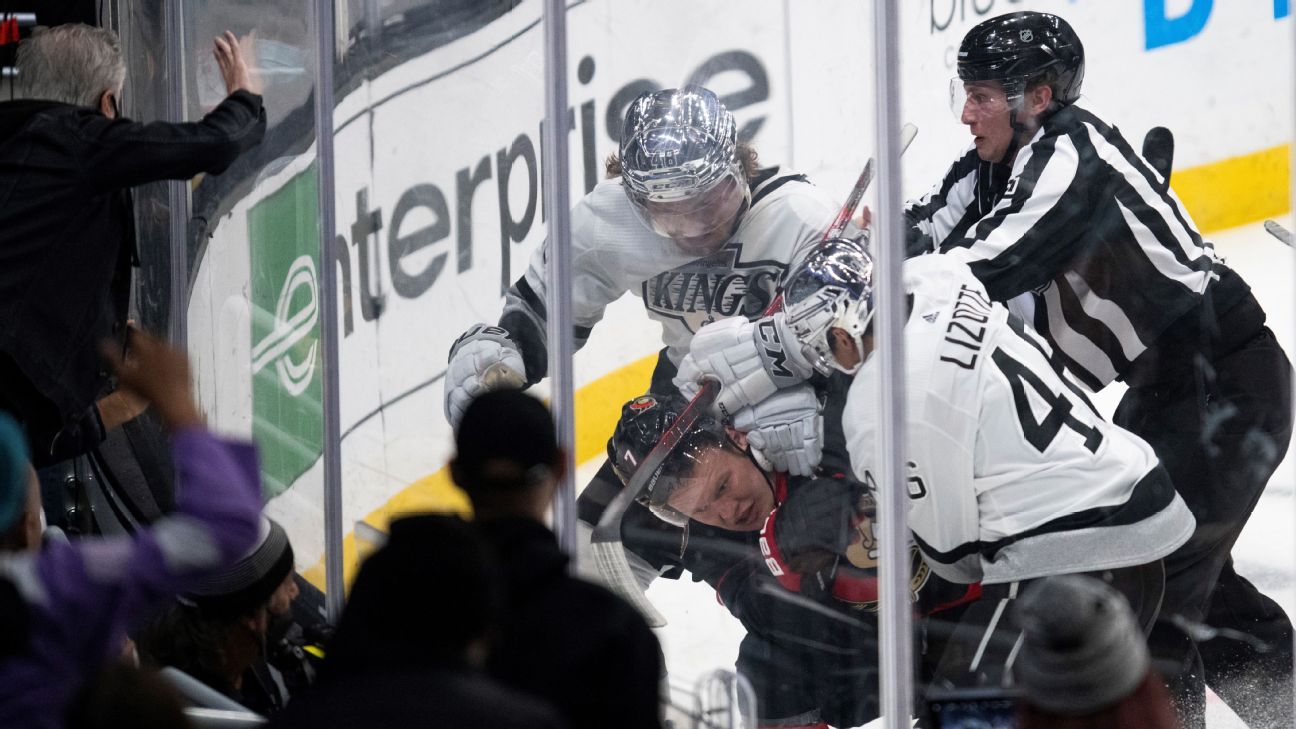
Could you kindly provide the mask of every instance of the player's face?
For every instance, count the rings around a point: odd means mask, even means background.
[[[979,158],[988,162],[998,162],[1004,159],[1013,141],[1014,133],[1011,122],[1011,107],[1002,87],[996,82],[971,82],[963,84],[965,98],[959,121],[969,126]]]
[[[685,253],[702,255],[715,251],[728,239],[743,202],[742,183],[732,175],[726,175],[710,189],[692,198],[671,202],[647,202],[647,211],[655,231],[674,240]]]
[[[852,370],[859,365],[863,356],[852,337],[844,329],[833,327],[828,332],[831,352],[840,366],[848,370]]]
[[[294,575],[290,572],[272,595],[268,604],[269,615],[278,616],[287,615],[290,611],[293,603],[299,594],[299,589],[294,579]]]
[[[699,461],[693,471],[672,493],[668,503],[672,508],[701,523],[734,531],[754,531],[760,529],[769,513],[775,506],[772,489],[765,475],[747,455],[734,448],[711,448]]]

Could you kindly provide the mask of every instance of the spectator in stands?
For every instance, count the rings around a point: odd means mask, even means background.
[[[10,411],[24,427],[37,468],[79,454],[101,441],[106,430],[138,414],[143,404],[121,392],[109,396],[110,380],[99,359],[98,344],[105,337],[124,343],[132,266],[137,264],[129,188],[152,181],[190,178],[200,173],[219,173],[263,137],[265,123],[259,76],[248,66],[237,40],[229,33],[215,41],[215,56],[229,96],[197,123],[140,123],[120,118],[119,102],[126,73],[117,37],[110,30],[71,24],[38,30],[20,44],[17,55],[20,100],[0,103],[0,250],[4,250],[4,265],[0,267],[0,316],[7,324],[0,333],[0,410]]]
[[[1164,681],[1151,667],[1146,640],[1126,600],[1114,589],[1096,578],[1080,575],[1046,577],[1029,587],[1014,610],[1025,637],[1013,672],[1024,693],[1020,714],[1020,729],[1175,729],[1179,726]]]
[[[502,634],[487,669],[504,683],[532,693],[553,703],[576,729],[595,729],[614,724],[625,729],[660,727],[659,686],[662,670],[661,647],[642,616],[632,607],[602,587],[569,575],[568,559],[543,521],[563,472],[564,460],[549,411],[537,400],[516,390],[501,390],[480,395],[467,406],[456,434],[457,453],[450,466],[453,479],[470,497],[481,530],[503,565],[506,590]]]
[[[271,720],[274,727],[304,729],[332,726],[360,729],[367,727],[478,727],[496,729],[557,729],[566,726],[551,709],[531,697],[503,687],[480,672],[488,651],[488,636],[496,626],[501,601],[498,570],[479,534],[458,517],[427,515],[394,521],[388,542],[362,565],[322,669],[319,682]]]
[[[116,363],[120,384],[151,403],[171,432],[178,487],[176,512],[133,536],[56,542],[38,548],[39,536],[30,532],[35,481],[26,462],[26,446],[17,424],[5,414],[0,419],[0,530],[19,525],[26,551],[0,553],[0,726],[59,727],[74,693],[107,662],[120,657],[127,627],[206,575],[234,561],[255,540],[260,503],[258,469],[252,445],[218,439],[206,430],[190,392],[189,367],[185,355],[139,332],[131,332],[132,360]]]
[[[283,708],[289,698],[276,670],[266,662],[267,633],[272,614],[287,614],[298,591],[293,578],[293,550],[282,526],[263,516],[255,545],[236,562],[190,588],[137,635],[137,646],[145,665],[158,668],[172,665],[261,715],[269,715]]]
[[[326,647],[331,639],[333,627],[322,617],[318,602],[298,601],[304,583],[296,572],[290,574],[272,596],[268,606],[269,620],[266,645],[266,661],[273,670],[289,698],[306,689],[316,680]]]

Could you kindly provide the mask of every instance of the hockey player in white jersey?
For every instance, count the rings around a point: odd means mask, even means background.
[[[1128,567],[1154,562],[1186,540],[1195,523],[1144,440],[1103,420],[1076,385],[1052,366],[1048,344],[1003,307],[991,302],[982,285],[963,264],[941,257],[925,257],[905,263],[904,284],[913,306],[904,331],[907,393],[910,526],[933,570],[951,580],[989,585],[1032,579],[1047,575]],[[871,262],[863,250],[848,242],[816,254],[789,276],[783,330],[792,332],[816,369],[831,368],[854,375],[843,420],[854,473],[868,484],[875,469],[877,365],[868,358],[875,347],[869,326],[872,317]]]
[[[714,93],[699,86],[643,94],[629,105],[617,157],[610,159],[607,178],[572,209],[573,313],[577,346],[583,345],[607,306],[628,291],[640,297],[649,316],[662,324],[664,345],[648,390],[662,395],[675,392],[671,380],[693,334],[706,323],[727,318],[747,319],[760,316],[774,298],[778,279],[792,262],[817,242],[836,214],[837,205],[800,175],[757,166],[755,149],[738,139],[736,122]],[[545,290],[548,240],[532,257],[528,271],[507,291],[503,313],[497,325],[477,324],[462,335],[451,350],[445,388],[447,418],[453,426],[469,400],[489,388],[530,386],[546,376],[547,358]],[[746,419],[761,423],[748,434],[773,466],[795,474],[809,474],[822,457],[824,419],[812,401],[803,408],[764,408],[758,417],[750,411]],[[581,526],[593,527],[622,486],[610,464],[605,464],[579,495],[578,515]],[[645,582],[678,564],[677,555],[665,554],[646,560],[635,554],[631,561]],[[624,528],[653,528],[662,523],[636,503],[623,517]],[[840,429],[829,440],[840,451]]]
[[[692,336],[703,324],[728,317],[757,318],[773,299],[778,279],[790,263],[817,241],[833,218],[837,207],[801,175],[757,168],[755,151],[738,139],[735,121],[714,93],[697,85],[642,94],[629,106],[618,155],[608,167],[617,177],[603,181],[573,208],[571,218],[574,321],[577,347],[583,345],[607,306],[628,291],[640,296],[650,317],[662,324],[665,349],[653,378],[655,391],[664,391]],[[498,325],[477,324],[460,337],[451,350],[445,390],[447,418],[454,426],[467,403],[478,393],[501,386],[526,387],[545,377],[547,364],[545,289],[548,241],[534,254],[527,272],[509,289]],[[789,413],[778,422],[767,419],[762,428],[770,444],[787,443],[786,449],[770,448],[765,455],[795,473],[807,474],[819,458],[820,438],[817,412]]]
[[[1149,627],[1164,586],[1160,560],[1189,538],[1195,522],[1148,444],[1133,434],[1103,421],[1073,383],[1052,367],[1048,345],[1001,305],[994,304],[967,267],[949,257],[929,256],[907,261],[903,276],[911,307],[905,331],[909,529],[933,572],[947,580],[983,583],[983,610],[968,610],[954,643],[1002,631],[985,607],[1015,595],[1018,582],[1050,575],[1083,572],[1108,573]],[[696,339],[693,355],[702,371],[721,380],[733,404],[767,389],[771,360],[802,373],[839,371],[854,376],[842,419],[854,475],[866,484],[874,484],[877,433],[876,364],[872,334],[872,263],[860,244],[841,239],[827,244],[790,272],[784,287],[785,311],[746,325],[721,325],[716,334],[735,343],[727,349],[716,349],[705,335]],[[976,676],[953,664],[941,673],[955,683],[996,678],[993,661],[983,662]],[[1011,651],[1012,639],[992,642]]]
[[[1111,419],[1148,441],[1199,524],[1193,538],[1165,560],[1167,579],[1164,611],[1183,620],[1159,625],[1149,640],[1153,656],[1165,663],[1183,728],[1200,729],[1205,726],[1205,683],[1253,729],[1294,727],[1292,702],[1269,700],[1293,685],[1293,624],[1282,607],[1235,570],[1231,550],[1288,447],[1292,433],[1292,368],[1246,281],[1222,260],[1170,186],[1168,156],[1146,142],[1141,156],[1115,123],[1081,93],[1086,69],[1085,49],[1073,27],[1056,15],[1027,11],[991,17],[972,28],[960,43],[950,99],[973,139],[939,182],[905,208],[909,253],[932,251],[964,259],[995,301],[1009,302],[1052,344],[1054,358],[1093,392],[1118,379],[1130,386]],[[1215,632],[1247,635],[1250,640],[1191,640]],[[1187,634],[1178,624],[1211,626]]]

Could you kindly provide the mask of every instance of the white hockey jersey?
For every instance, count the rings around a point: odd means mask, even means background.
[[[1076,385],[1054,363],[1047,343],[999,304],[992,304],[983,286],[966,266],[947,256],[923,256],[904,263],[904,284],[913,304],[904,331],[909,517],[909,528],[933,571],[952,582],[1002,583],[1057,574],[1116,568],[1151,562],[1170,553],[1191,535],[1195,522],[1149,445],[1137,436],[1101,419]],[[869,357],[853,380],[842,420],[854,473],[875,489],[878,358]]]
[[[672,363],[679,364],[695,331],[708,322],[735,316],[758,318],[773,299],[779,279],[788,265],[821,239],[839,207],[801,175],[766,170],[752,182],[752,203],[734,233],[719,251],[701,258],[684,252],[671,240],[651,232],[635,215],[618,179],[601,182],[572,209],[573,308],[577,347],[583,345],[593,327],[602,317],[606,307],[628,291],[640,296],[650,317],[663,325],[663,339]],[[533,256],[526,274],[509,290],[500,325],[509,331],[524,352],[531,381],[539,379],[531,367],[545,358],[545,293],[548,240]]]

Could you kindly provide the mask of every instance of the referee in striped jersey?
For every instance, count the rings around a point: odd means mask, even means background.
[[[906,207],[909,255],[938,251],[965,260],[995,298],[1009,303],[1053,343],[1058,361],[1095,392],[1118,378],[1130,386],[1113,419],[1152,444],[1197,520],[1198,530],[1186,545],[1166,559],[1167,589],[1160,622],[1150,638],[1154,656],[1163,661],[1185,727],[1204,727],[1204,679],[1251,727],[1292,726],[1292,624],[1280,607],[1234,571],[1230,550],[1288,445],[1291,434],[1291,365],[1265,322],[1265,314],[1240,276],[1224,265],[1163,178],[1079,95],[1085,66],[1081,41],[1065,21],[1047,13],[1019,12],[993,18],[973,27],[961,44],[950,100],[975,139],[936,187]],[[1177,613],[1190,621],[1252,634],[1270,648],[1222,638],[1195,644],[1169,620]]]

